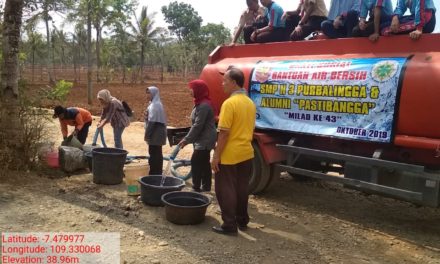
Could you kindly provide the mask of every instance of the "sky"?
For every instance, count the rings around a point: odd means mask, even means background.
[[[217,24],[222,23],[232,31],[237,25],[241,12],[247,8],[245,0],[178,0],[178,2],[184,2],[190,4],[198,13],[202,17],[204,25],[208,23],[215,23]],[[139,13],[142,6],[148,6],[148,13],[156,12],[157,13],[155,17],[156,25],[166,27],[167,25],[164,20],[161,10],[162,6],[167,5],[176,0],[139,0],[139,9],[137,13]],[[282,6],[285,11],[295,10],[298,4],[299,0],[275,0],[278,4]],[[433,0],[437,10],[440,10],[440,0]],[[437,20],[436,28],[435,32],[440,32],[440,20]],[[325,0],[328,8],[330,5],[330,0]],[[397,0],[392,0],[394,7]]]

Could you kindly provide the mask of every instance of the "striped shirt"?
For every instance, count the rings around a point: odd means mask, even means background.
[[[114,127],[125,127],[129,126],[130,121],[121,102],[117,99],[113,98],[115,99],[112,99],[111,103],[104,108],[102,113],[101,116],[101,120],[106,118],[106,123],[110,122],[111,126]]]

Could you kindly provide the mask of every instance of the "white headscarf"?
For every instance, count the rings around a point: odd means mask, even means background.
[[[156,122],[166,124],[166,116],[162,103],[160,99],[159,89],[158,88],[154,86],[149,86],[148,89],[152,97],[152,99],[147,109],[148,113],[148,121],[151,122]]]
[[[110,102],[115,98],[111,96],[110,91],[106,89],[103,89],[98,92],[97,97],[98,99],[102,99],[106,104],[112,103]]]

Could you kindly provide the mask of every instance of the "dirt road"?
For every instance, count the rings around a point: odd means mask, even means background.
[[[209,194],[214,200],[208,209],[206,222],[195,226],[178,226],[165,221],[164,208],[145,206],[135,198],[127,196],[124,185],[106,186],[93,184],[91,174],[87,172],[70,176],[58,171],[48,170],[39,173],[9,173],[0,179],[0,231],[26,231],[119,232],[121,236],[121,263],[312,263],[440,263],[440,209],[417,207],[408,203],[371,195],[367,195],[332,184],[320,182],[298,182],[285,174],[265,195],[250,197],[251,224],[248,231],[239,233],[237,237],[222,236],[211,232],[210,227],[221,222],[214,194]],[[143,123],[134,123],[125,132],[123,138],[126,148],[133,154],[144,154],[147,148],[143,140]],[[54,137],[58,143],[60,138],[56,122],[53,126]],[[191,149],[187,148],[179,155],[190,156]],[[106,128],[107,139],[111,139],[110,129]],[[166,147],[163,152],[170,153],[170,148]]]

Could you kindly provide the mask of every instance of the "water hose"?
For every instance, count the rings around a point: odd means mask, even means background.
[[[167,161],[171,160],[172,162],[171,167],[171,171],[170,169],[172,175],[183,180],[186,180],[192,177],[191,170],[185,175],[180,175],[179,171],[178,173],[178,168],[183,167],[191,166],[191,162],[190,160],[180,159],[175,159],[177,156],[181,148],[177,145],[169,156],[164,156],[163,159]],[[99,134],[101,141],[102,145],[106,148],[107,146],[105,142],[104,134],[102,129],[97,128],[94,135],[92,145],[95,146],[97,142]],[[134,160],[139,159],[149,159],[149,156],[127,156],[125,164],[130,163]]]
[[[103,129],[97,128],[94,135],[93,139],[92,146],[96,146],[97,141],[98,137],[99,134],[100,136],[102,145],[106,148],[107,146],[105,142],[104,133],[103,134]]]

